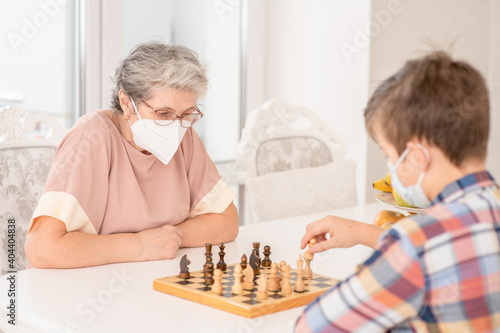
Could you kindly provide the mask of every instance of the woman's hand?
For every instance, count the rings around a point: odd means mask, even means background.
[[[346,248],[361,244],[374,248],[376,247],[379,236],[385,230],[380,227],[365,223],[339,217],[333,216],[328,216],[324,218],[309,224],[306,228],[306,232],[301,241],[301,249],[305,248],[311,238],[315,238],[318,243],[311,248],[311,253],[315,253],[322,252],[331,248]]]
[[[181,236],[182,238],[182,232],[178,227],[170,225],[166,225],[161,227],[142,231],[137,234],[142,244],[141,260],[148,260],[171,259],[175,258],[177,256],[177,252],[182,243]]]

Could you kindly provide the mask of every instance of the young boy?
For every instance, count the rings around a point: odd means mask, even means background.
[[[319,242],[311,251],[320,252],[333,247],[348,247],[358,243],[374,247],[375,251],[358,272],[338,285],[311,304],[297,321],[296,332],[399,332],[406,331],[429,332],[500,332],[500,196],[498,187],[485,169],[485,163],[489,126],[489,100],[486,84],[480,73],[467,63],[453,60],[445,52],[434,52],[420,59],[407,62],[403,68],[380,85],[369,101],[364,114],[367,129],[387,157],[389,168],[397,189],[410,204],[426,208],[424,213],[400,220],[387,232],[372,225],[330,216],[310,224],[302,240],[302,249],[313,236]]]

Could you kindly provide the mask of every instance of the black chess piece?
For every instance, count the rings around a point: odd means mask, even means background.
[[[220,259],[218,263],[217,264],[217,268],[224,272],[227,270],[227,266],[225,262],[224,261],[225,252],[224,251],[225,247],[224,243],[221,243],[219,247],[220,251],[218,254]]]
[[[191,262],[187,257],[187,255],[184,255],[181,260],[180,263],[180,270],[179,277],[183,279],[188,279],[190,278],[190,274],[188,266]]]
[[[261,264],[261,260],[259,251],[260,247],[260,242],[254,242],[253,245],[253,251],[257,252],[256,253],[257,259],[258,257],[259,267]]]
[[[242,268],[243,271],[247,266],[247,259],[248,261],[246,254],[243,254],[241,258],[241,262],[240,264]]]
[[[213,285],[214,281],[213,276],[214,269],[214,265],[213,262],[208,262],[207,265],[205,276],[204,284],[208,286],[209,285]]]
[[[262,267],[271,267],[272,262],[273,261],[269,258],[271,253],[270,248],[270,247],[271,246],[267,245],[263,247],[265,248],[264,249],[263,253],[265,257],[262,261]]]
[[[207,264],[210,262],[212,262],[212,244],[210,243],[206,243],[205,245],[206,251],[205,253],[206,261],[203,267],[203,273],[205,273],[207,268]]]
[[[260,264],[259,259],[256,253],[257,253],[256,249],[254,249],[251,254],[249,262],[254,272],[254,275],[256,275],[260,274]]]

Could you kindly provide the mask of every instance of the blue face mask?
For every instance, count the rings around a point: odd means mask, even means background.
[[[389,160],[387,163],[389,171],[391,175],[391,184],[395,191],[410,205],[419,208],[424,208],[429,207],[431,203],[425,194],[421,186],[421,184],[425,175],[425,172],[422,172],[419,177],[416,184],[411,186],[405,187],[400,180],[398,176],[397,169],[402,162],[411,150],[408,147],[401,155],[395,164],[392,164]],[[427,151],[423,146],[419,145],[421,149],[425,152],[428,162],[429,160],[429,155]]]

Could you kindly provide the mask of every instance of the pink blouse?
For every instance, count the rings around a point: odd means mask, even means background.
[[[193,128],[187,130],[179,148],[169,163],[165,165],[153,155],[146,155],[137,150],[124,138],[110,119],[99,112],[91,112],[80,118],[58,148],[52,164],[47,183],[31,221],[40,216],[51,216],[65,223],[68,231],[80,231],[93,234],[105,234],[141,231],[162,226],[166,224],[175,225],[200,214],[221,213],[234,201],[235,195],[221,178],[207,153],[201,140]]]

